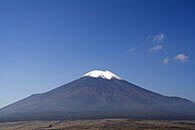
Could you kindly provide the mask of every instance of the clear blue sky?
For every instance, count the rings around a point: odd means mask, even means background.
[[[4,106],[35,93],[45,92],[73,80],[78,78],[85,73],[93,69],[97,69],[110,70],[123,78],[144,88],[166,95],[179,96],[187,98],[195,101],[195,18],[195,0],[127,0],[16,0],[1,0],[0,3],[0,107]]]

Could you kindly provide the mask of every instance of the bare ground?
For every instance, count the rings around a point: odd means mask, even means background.
[[[138,120],[118,119],[98,119],[94,120],[77,120],[51,121],[26,121],[12,122],[8,122],[0,123],[0,130],[195,130],[195,121],[174,121],[146,120]]]

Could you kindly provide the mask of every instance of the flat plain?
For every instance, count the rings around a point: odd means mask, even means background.
[[[96,119],[92,120],[73,120],[53,121],[28,121],[8,122],[4,122],[0,123],[0,130],[195,130],[195,121],[176,121],[156,120],[139,120],[119,119]]]

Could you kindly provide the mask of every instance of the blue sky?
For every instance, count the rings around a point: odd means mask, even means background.
[[[142,87],[165,95],[178,96],[184,97],[195,101],[195,72],[194,68],[195,64],[195,14],[195,1],[191,0],[186,1],[182,0],[105,0],[25,0],[1,0],[0,3],[0,96],[0,107],[4,106],[35,93],[45,92],[73,80],[78,78],[85,73],[91,70],[96,69],[110,70],[125,79]]]

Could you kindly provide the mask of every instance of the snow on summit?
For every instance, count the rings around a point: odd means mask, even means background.
[[[96,78],[99,77],[110,80],[110,79],[114,78],[118,79],[122,79],[117,75],[115,74],[110,71],[104,70],[106,71],[102,70],[95,70],[91,71],[83,75],[84,76],[92,77]]]

